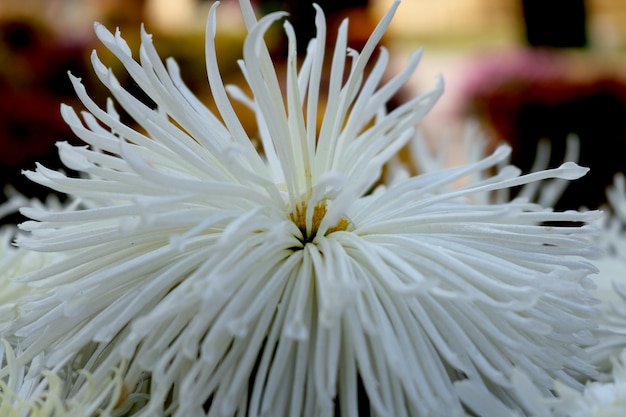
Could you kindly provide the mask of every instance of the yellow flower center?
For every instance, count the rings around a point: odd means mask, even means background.
[[[327,205],[326,201],[320,201],[314,206],[313,211],[311,225],[310,229],[307,228],[306,214],[307,214],[307,201],[301,201],[290,214],[291,219],[301,232],[303,237],[302,243],[312,242],[316,236],[321,223],[327,212]],[[346,231],[350,225],[350,221],[345,217],[341,217],[337,223],[333,226],[328,228],[324,234],[325,236],[337,231]]]

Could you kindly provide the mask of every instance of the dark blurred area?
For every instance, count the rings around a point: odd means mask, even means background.
[[[552,0],[548,1],[536,0],[522,0],[522,10],[525,26],[526,39],[529,45],[535,47],[549,47],[574,48],[587,46],[587,25],[585,0]]]
[[[54,142],[61,140],[72,140],[72,134],[59,115],[60,102],[74,102],[74,94],[67,76],[68,71],[78,74],[85,73],[87,68],[85,51],[92,47],[92,40],[78,41],[57,36],[42,22],[24,19],[0,20],[0,55],[6,63],[0,67],[0,172],[5,184],[9,183],[26,194],[31,195],[40,192],[36,186],[28,182],[21,174],[21,169],[33,167],[36,161],[55,166],[59,166],[54,149]]]
[[[550,139],[552,146],[550,166],[557,166],[562,162],[565,151],[566,138],[571,134],[576,135],[580,142],[579,164],[591,168],[588,175],[571,183],[555,207],[559,209],[597,208],[606,202],[605,189],[612,183],[615,173],[626,171],[626,79],[622,73],[623,66],[610,66],[590,48],[588,38],[587,3],[583,0],[522,0],[524,31],[527,47],[478,59],[470,69],[466,84],[467,111],[479,118],[495,140],[509,142],[513,147],[513,163],[528,172],[536,158],[537,142],[543,138]]]
[[[178,31],[153,23],[152,11],[145,0],[89,0],[84,2],[36,0],[7,1],[0,4],[0,176],[3,188],[8,186],[29,197],[46,198],[50,190],[32,183],[22,174],[22,170],[32,170],[38,161],[47,167],[66,171],[59,159],[55,143],[59,141],[80,142],[61,118],[60,103],[72,105],[79,111],[83,109],[68,78],[68,72],[80,77],[88,92],[100,106],[104,106],[109,93],[96,78],[91,67],[90,55],[95,48],[101,60],[110,67],[123,86],[146,104],[153,107],[153,103],[123,69],[120,63],[98,41],[93,31],[93,22],[98,21],[112,31],[118,26],[136,55],[139,48],[139,33],[142,22],[146,22],[146,30],[155,33],[155,42],[163,57],[173,56],[181,66],[184,77],[192,89],[202,96],[207,90],[203,56],[204,35],[203,30],[204,23]],[[243,34],[240,27],[238,32],[218,35],[224,58],[233,68],[238,54],[229,51],[239,51]],[[134,123],[122,109],[118,109],[125,122]],[[4,221],[14,222],[20,219],[15,216]],[[6,198],[0,192],[0,203]]]
[[[349,18],[350,22],[348,29],[349,46],[357,50],[362,49],[377,22],[369,11],[370,0],[320,0],[315,2],[324,12],[327,22],[327,44],[332,45],[336,37],[336,30],[343,19]],[[289,20],[295,29],[298,42],[297,49],[299,54],[306,54],[307,41],[315,36],[316,32],[314,17],[315,13],[312,4],[299,0],[265,0],[259,2],[261,12],[283,10],[289,12]],[[278,43],[276,50],[276,55],[286,55],[287,49],[284,40]]]

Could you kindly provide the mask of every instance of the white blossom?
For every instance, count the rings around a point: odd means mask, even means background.
[[[612,376],[610,381],[588,381],[582,391],[571,387],[556,380],[551,394],[546,395],[537,390],[528,374],[514,368],[510,379],[511,385],[508,395],[515,398],[523,405],[521,409],[513,409],[505,405],[491,393],[484,389],[480,389],[464,381],[458,382],[456,386],[457,392],[476,414],[480,416],[541,417],[621,417],[626,415],[626,351],[624,351],[619,360],[612,358]]]
[[[31,363],[28,371],[23,367],[17,367],[14,349],[5,341],[0,346],[0,362],[10,370],[10,377],[6,380],[0,380],[0,414],[4,417],[85,417],[95,415],[102,417],[108,417],[119,414],[114,411],[128,394],[123,383],[121,368],[113,369],[104,379],[96,380],[88,372],[82,372],[75,378],[69,377],[50,370],[39,370],[35,363]],[[82,393],[71,398],[67,398],[68,384],[70,380],[84,379]]]
[[[593,278],[597,287],[593,292],[594,296],[600,300],[599,309],[599,327],[595,332],[598,340],[597,344],[588,348],[592,358],[592,362],[604,370],[609,370],[614,361],[626,348],[626,184],[623,174],[617,174],[611,187],[607,190],[608,204],[605,209],[606,215],[599,223],[603,229],[597,244],[604,249],[604,256],[594,262],[600,272]]]
[[[18,315],[20,304],[25,298],[35,290],[24,283],[16,282],[16,278],[37,270],[62,258],[64,254],[38,252],[30,251],[14,246],[13,241],[20,233],[16,226],[10,223],[0,227],[0,331],[4,330]],[[30,201],[22,195],[12,190],[8,190],[6,201],[0,205],[0,219],[16,213],[20,207],[27,205],[42,205],[34,200]],[[51,207],[59,207],[51,197],[46,204]]]
[[[145,30],[137,62],[123,38],[96,24],[96,34],[159,108],[151,109],[124,90],[94,52],[91,59],[97,75],[113,96],[104,109],[98,107],[75,76],[70,79],[87,110],[81,116],[65,105],[61,114],[86,146],[58,145],[63,162],[82,176],[76,179],[40,166],[28,177],[85,204],[71,211],[24,208],[23,213],[33,219],[20,226],[32,234],[17,241],[22,248],[38,252],[65,253],[67,258],[23,277],[21,281],[47,289],[24,305],[8,333],[20,341],[16,367],[43,356],[43,366],[63,366],[90,346],[97,346],[83,365],[97,382],[125,360],[124,382],[132,391],[149,374],[150,400],[136,415],[215,416],[269,415],[274,416],[356,416],[361,411],[377,416],[453,416],[467,413],[453,385],[462,380],[515,408],[518,402],[507,393],[514,368],[530,374],[538,392],[548,392],[556,378],[577,387],[576,377],[593,373],[582,348],[593,343],[593,300],[587,290],[594,267],[583,258],[597,254],[590,242],[595,229],[585,224],[597,218],[597,212],[557,212],[522,199],[496,204],[471,203],[471,196],[552,178],[572,180],[587,172],[573,163],[525,175],[510,165],[486,176],[507,159],[510,149],[501,147],[488,157],[462,167],[436,171],[375,188],[384,164],[415,135],[415,126],[441,93],[441,84],[386,114],[384,105],[415,71],[421,52],[413,54],[405,71],[382,84],[388,54],[384,48],[366,76],[364,69],[399,4],[395,2],[360,53],[346,48],[347,23],[341,24],[332,56],[328,100],[319,134],[316,125],[325,43],[325,21],[316,6],[316,35],[303,62],[298,65],[293,28],[285,21],[289,52],[285,87],[282,91],[262,34],[285,14],[273,13],[257,21],[248,1],[240,1],[248,32],[240,65],[253,96],[222,84],[215,56],[216,5],[212,6],[207,27],[206,60],[209,81],[220,115],[211,114],[182,83],[175,61],[161,62]],[[263,152],[257,152],[231,106],[227,93],[251,106],[257,117]],[[114,101],[140,125],[137,129],[120,122]],[[450,185],[466,178],[476,179],[457,189]]]
[[[626,350],[621,355],[619,360],[613,357],[612,364],[612,381],[604,382],[591,382],[587,383],[582,393],[562,384],[557,384],[555,390],[558,395],[558,399],[552,401],[548,401],[552,408],[554,417],[620,417],[626,415]]]

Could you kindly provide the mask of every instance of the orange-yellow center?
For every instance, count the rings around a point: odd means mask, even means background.
[[[301,201],[290,214],[291,219],[301,232],[303,237],[303,243],[311,242],[316,236],[320,225],[327,212],[327,205],[325,201],[321,201],[316,204],[313,211],[311,226],[310,230],[308,230],[306,222],[307,202]],[[346,217],[341,217],[336,225],[328,228],[325,235],[328,235],[334,232],[347,230],[350,225],[350,221]]]

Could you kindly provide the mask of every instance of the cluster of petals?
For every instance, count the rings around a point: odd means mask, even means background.
[[[38,359],[30,363],[28,367],[17,365],[15,352],[8,342],[4,341],[0,346],[0,363],[4,364],[10,371],[10,376],[5,380],[0,380],[0,415],[7,417],[84,417],[96,415],[100,417],[120,416],[123,411],[119,406],[127,395],[123,381],[121,368],[113,369],[107,377],[97,380],[87,372],[81,371],[75,380],[82,380],[80,393],[68,399],[67,393],[70,379],[74,379],[69,372],[61,372],[49,370],[42,370]]]
[[[582,393],[570,387],[557,383],[555,388],[558,398],[554,400],[545,402],[553,409],[552,414],[546,414],[546,417],[618,417],[626,415],[626,351],[618,357],[612,357],[612,375],[610,381],[597,381],[587,383]]]
[[[592,363],[605,371],[610,370],[615,361],[626,348],[626,182],[623,174],[617,174],[612,185],[607,191],[608,204],[605,210],[606,214],[599,223],[602,229],[598,244],[604,251],[604,255],[594,262],[599,271],[594,278],[596,285],[593,295],[600,301],[598,308],[599,312],[598,319],[599,325],[595,332],[598,343],[588,348]]]

